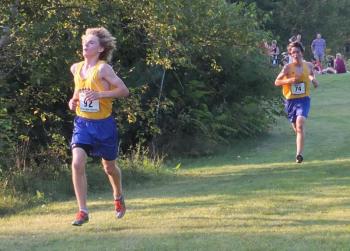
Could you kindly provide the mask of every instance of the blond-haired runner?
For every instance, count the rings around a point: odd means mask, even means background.
[[[282,86],[283,93],[285,100],[285,110],[296,134],[296,162],[300,164],[303,160],[303,155],[305,136],[305,122],[309,112],[310,106],[310,81],[316,89],[319,84],[315,77],[312,64],[304,61],[303,56],[304,49],[301,43],[297,42],[293,42],[288,45],[288,52],[292,58],[292,63],[286,65],[278,75],[275,81],[275,86]]]
[[[83,61],[73,64],[70,69],[74,77],[75,88],[73,96],[69,102],[69,108],[77,114],[74,120],[74,128],[71,142],[72,156],[72,179],[79,210],[72,225],[79,226],[89,221],[89,214],[87,206],[87,181],[85,167],[88,156],[94,156],[101,157],[104,170],[108,177],[113,190],[116,217],[121,218],[124,216],[126,209],[122,193],[121,172],[116,164],[116,160],[118,151],[118,134],[116,122],[112,115],[112,105],[113,99],[129,96],[129,90],[107,62],[111,58],[113,50],[115,49],[115,39],[106,28],[89,28],[82,37]]]

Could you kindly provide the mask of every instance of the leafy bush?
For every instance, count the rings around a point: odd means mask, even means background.
[[[134,149],[128,151],[128,154],[123,155],[119,158],[118,163],[122,170],[123,176],[123,184],[143,183],[153,177],[153,178],[159,175],[164,176],[166,173],[164,167],[164,156],[158,155],[151,157],[151,155],[147,149],[138,144]]]
[[[29,206],[36,206],[47,202],[51,200],[73,195],[74,193],[70,171],[66,165],[64,171],[60,170],[54,177],[50,175],[44,178],[42,174],[36,175],[35,170],[10,170],[9,175],[4,175],[0,180],[0,196],[4,199],[0,201],[0,215],[11,213],[21,210]],[[135,148],[130,150],[126,155],[122,154],[117,162],[122,171],[122,182],[125,187],[143,184],[152,179],[153,181],[162,180],[169,175],[173,175],[168,172],[164,167],[164,157],[158,156],[151,159],[149,152],[139,144]],[[86,168],[89,190],[89,192],[104,191],[111,189],[108,179],[104,172],[101,164],[95,159],[90,158]],[[52,170],[48,166],[47,170]]]
[[[111,64],[132,91],[129,99],[118,100],[114,105],[121,135],[121,148],[127,157],[139,143],[157,157],[157,152],[181,148],[186,144],[187,152],[207,153],[205,145],[221,144],[239,137],[253,136],[264,131],[273,122],[270,103],[272,92],[272,73],[267,61],[258,46],[268,34],[261,29],[258,22],[255,6],[241,3],[229,4],[224,0],[130,1],[82,1],[78,0],[62,1],[16,1],[4,0],[0,8],[0,22],[3,28],[1,35],[0,51],[3,58],[0,62],[0,83],[2,90],[0,97],[0,127],[4,132],[1,137],[0,150],[1,176],[10,182],[12,177],[32,176],[55,180],[68,169],[69,157],[69,142],[71,137],[73,114],[68,111],[67,103],[73,91],[73,80],[68,68],[72,63],[81,60],[80,36],[87,27],[104,26],[117,38],[118,47]],[[129,159],[127,165],[133,166],[138,160]]]

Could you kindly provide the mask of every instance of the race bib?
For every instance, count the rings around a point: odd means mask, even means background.
[[[86,100],[86,94],[84,92],[80,92],[79,95],[80,111],[85,112],[99,112],[99,100],[89,101]]]
[[[291,89],[292,94],[297,95],[305,94],[305,83],[294,83],[296,84],[292,84]]]

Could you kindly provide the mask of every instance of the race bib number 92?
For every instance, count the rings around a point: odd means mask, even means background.
[[[86,100],[86,94],[84,92],[80,92],[79,95],[79,97],[80,111],[85,112],[98,112],[100,110],[99,107],[99,100],[89,101]]]

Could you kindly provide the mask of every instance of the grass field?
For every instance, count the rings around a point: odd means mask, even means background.
[[[177,176],[161,183],[135,187],[126,191],[128,212],[123,220],[115,220],[113,213],[113,208],[110,194],[90,194],[89,201],[91,219],[89,223],[81,227],[72,227],[70,223],[74,217],[76,206],[74,198],[69,201],[52,203],[0,219],[0,250],[252,250],[350,250],[350,100],[348,96],[350,92],[350,74],[319,76],[320,88],[312,92],[312,103],[310,117],[307,122],[305,162],[301,164],[294,164],[295,151],[294,136],[287,120],[281,118],[269,134],[258,139],[240,142],[232,148],[217,156],[192,160],[182,160],[182,166],[177,172]]]

